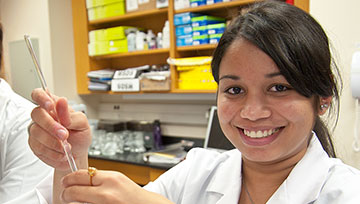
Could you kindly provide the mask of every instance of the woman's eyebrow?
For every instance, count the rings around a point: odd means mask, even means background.
[[[278,76],[282,76],[282,73],[278,72],[273,72],[275,73],[270,73],[265,75],[265,77],[270,78]]]
[[[225,75],[221,77],[220,76],[219,81],[223,79],[227,79],[238,80],[240,79],[240,77],[235,75]]]
[[[240,79],[240,77],[235,75],[225,75],[221,77],[220,76],[219,81],[223,79],[227,79],[238,80]],[[282,76],[283,75],[279,72],[275,72],[273,73],[265,74],[265,75],[266,78],[270,78],[278,76]]]

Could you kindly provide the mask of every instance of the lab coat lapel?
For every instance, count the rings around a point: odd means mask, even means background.
[[[266,204],[289,204],[287,203],[296,204],[304,204],[311,203],[317,199],[324,184],[326,180],[330,166],[329,160],[327,155],[324,151],[319,141],[314,133],[306,153],[304,156],[294,168],[288,177],[274,194],[269,200]]]
[[[206,190],[208,194],[208,199],[209,197],[208,203],[224,204],[237,203],[239,197],[241,186],[241,167],[242,163],[241,158],[241,153],[237,152],[235,156],[232,157],[224,163],[218,167],[215,173],[213,178],[210,182]],[[237,150],[231,150],[234,151],[239,151]]]

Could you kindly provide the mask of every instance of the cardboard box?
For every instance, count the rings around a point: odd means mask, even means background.
[[[127,13],[131,12],[135,12],[149,10],[156,9],[156,0],[126,0],[126,11]]]
[[[140,81],[140,89],[143,91],[169,91],[170,89],[170,80],[168,76],[166,79],[167,80],[154,80],[147,78],[142,78]]]

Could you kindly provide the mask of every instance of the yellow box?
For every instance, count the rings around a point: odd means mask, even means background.
[[[131,27],[127,26],[119,26],[117,27],[113,27],[105,29],[105,39],[108,40],[114,40],[125,39],[126,37],[125,30]]]
[[[108,54],[119,53],[123,53],[128,51],[127,39],[125,38],[126,39],[118,40],[108,41],[108,52],[107,52]]]
[[[214,79],[212,75],[211,68],[211,64],[212,56],[202,56],[200,57],[193,57],[185,58],[169,59],[168,62],[170,64],[175,65],[178,72],[178,88],[188,90],[217,90],[217,84]]]
[[[86,7],[87,9],[96,7],[105,5],[114,3],[123,1],[125,0],[86,0]]]
[[[105,0],[86,0],[86,8],[93,8],[98,6],[103,5],[103,1]]]
[[[98,41],[96,42],[90,42],[88,45],[88,50],[89,56],[103,55],[108,53],[108,42],[106,41]]]
[[[93,30],[89,32],[89,41],[92,42],[105,41],[106,39],[105,33],[105,29],[100,29],[98,30]]]
[[[105,18],[107,17],[111,17],[115,16],[124,15],[125,13],[125,1],[121,1],[116,3],[106,5],[104,6],[104,10]]]
[[[104,6],[99,6],[97,7],[89,8],[88,11],[88,20],[90,21],[103,18],[105,17],[104,8]]]
[[[215,81],[215,80],[194,79],[179,79],[178,82],[178,88],[184,90],[216,90],[217,88],[217,84]]]
[[[213,80],[212,72],[211,70],[211,66],[209,65],[200,65],[196,66],[187,66],[186,69],[180,69],[182,70],[178,72],[179,79],[194,78],[206,79]]]

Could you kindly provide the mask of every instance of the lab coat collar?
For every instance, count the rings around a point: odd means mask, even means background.
[[[302,159],[298,163],[291,172],[288,177],[269,200],[266,204],[274,204],[285,203],[298,204],[311,203],[318,198],[322,188],[325,183],[328,172],[330,170],[331,164],[327,154],[323,149],[315,133],[314,132],[306,153]]]
[[[238,196],[233,195],[240,195],[241,185],[241,168],[242,162],[241,153],[236,149],[230,151],[222,154],[224,157],[230,159],[223,159],[226,161],[220,164],[214,173],[214,177],[210,182],[206,190],[206,192],[213,195],[217,200],[216,204],[221,204],[238,203]]]
[[[331,164],[326,153],[323,149],[314,132],[305,156],[298,162],[287,178],[269,200],[266,204],[299,204],[310,203],[317,199],[324,184]],[[237,149],[227,152],[235,156],[232,156],[218,167],[214,173],[214,177],[210,182],[207,188],[207,193],[212,194],[215,198],[219,198],[216,204],[238,203],[238,196],[233,195],[240,195],[242,179],[241,172],[242,161],[240,152]],[[233,169],[230,172],[229,169]]]

